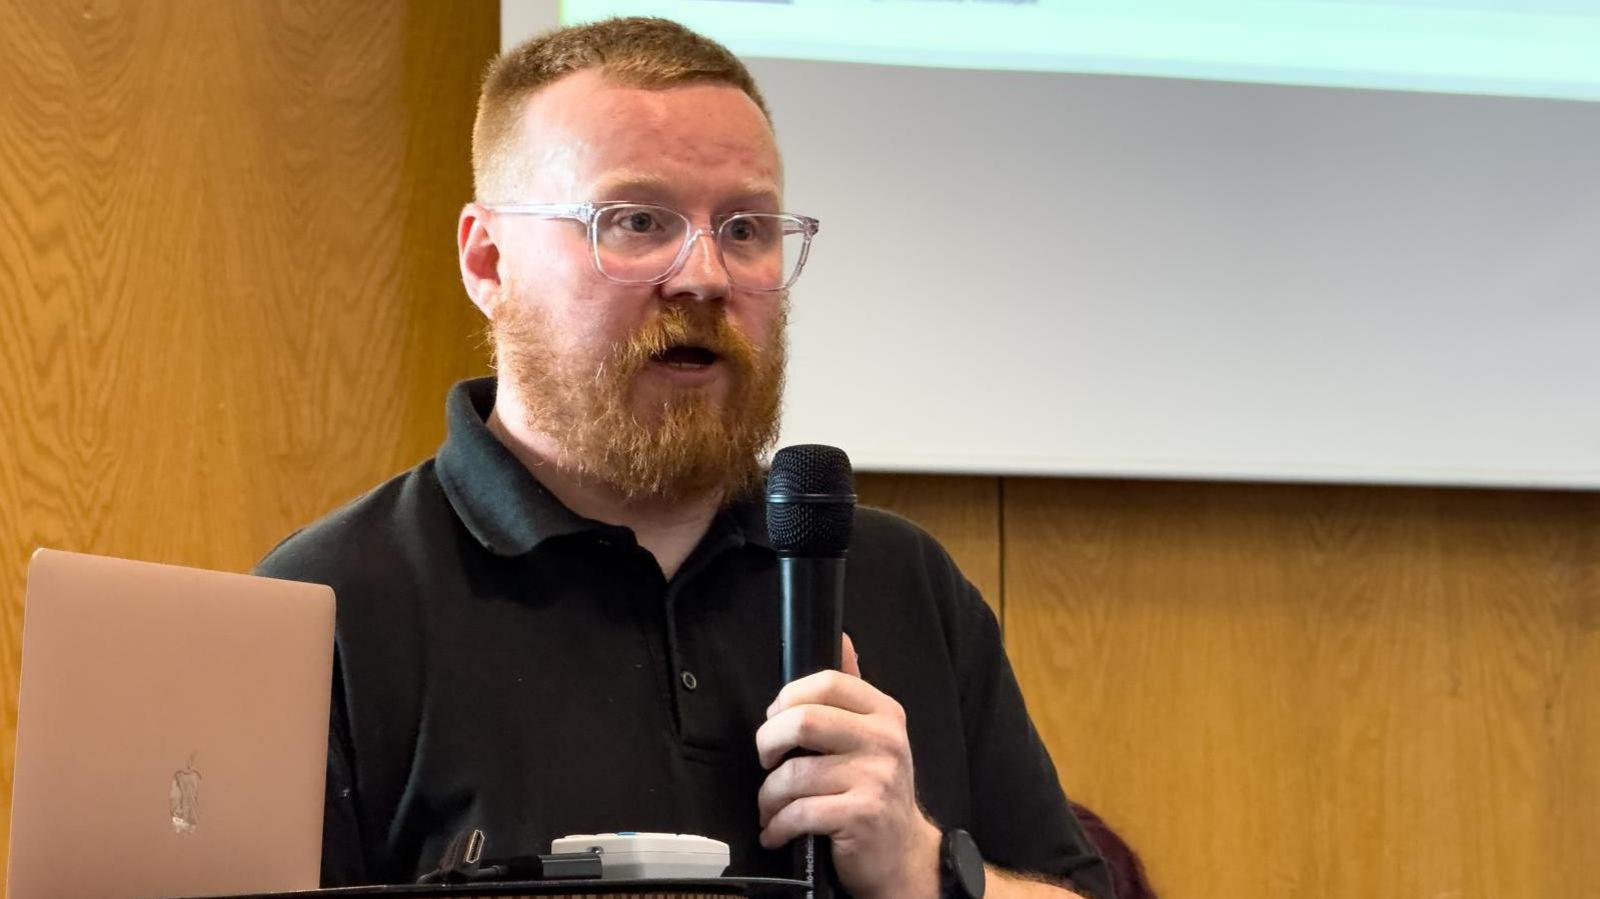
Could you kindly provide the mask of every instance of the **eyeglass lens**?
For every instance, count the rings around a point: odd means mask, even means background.
[[[616,281],[648,284],[666,277],[684,251],[691,229],[689,221],[676,211],[657,206],[635,204],[606,207],[599,212],[594,224],[595,256],[602,273]],[[785,214],[739,213],[724,220],[718,230],[716,243],[732,283],[751,290],[777,290],[788,286],[793,280],[803,259],[808,236],[801,222]]]

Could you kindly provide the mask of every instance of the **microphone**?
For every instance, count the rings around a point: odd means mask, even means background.
[[[769,539],[778,556],[781,602],[781,670],[784,684],[828,668],[840,669],[845,558],[851,536],[856,496],[849,457],[839,448],[821,445],[798,445],[782,448],[775,454],[767,482],[766,504]],[[832,862],[830,840],[809,835],[794,844],[796,872],[812,885],[810,899],[830,899],[840,892]]]

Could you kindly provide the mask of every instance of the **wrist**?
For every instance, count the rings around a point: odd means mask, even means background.
[[[987,875],[984,861],[974,840],[965,830],[953,828],[943,832],[940,849],[940,899],[983,899],[986,893]]]
[[[882,899],[909,897],[920,899],[941,899],[941,850],[943,834],[939,827],[924,816],[920,816],[904,864],[901,875],[894,883],[889,884]]]

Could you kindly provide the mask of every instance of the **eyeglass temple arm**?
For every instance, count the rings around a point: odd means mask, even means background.
[[[507,215],[525,215],[543,218],[572,219],[588,224],[594,215],[595,207],[590,203],[545,204],[505,204],[479,203],[481,207],[493,213]]]

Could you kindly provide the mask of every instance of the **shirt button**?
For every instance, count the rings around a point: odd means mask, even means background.
[[[680,673],[680,681],[685,689],[689,691],[693,691],[697,689],[698,681],[695,675],[691,671],[685,670]]]

